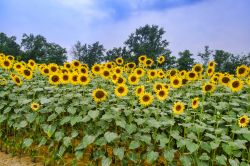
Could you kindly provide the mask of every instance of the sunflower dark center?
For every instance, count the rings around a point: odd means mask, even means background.
[[[150,74],[151,76],[155,76],[155,72],[151,72]]]
[[[104,92],[99,90],[99,91],[96,92],[95,96],[100,99],[104,97],[105,95],[105,93]]]
[[[139,92],[139,95],[142,91],[142,89],[140,87],[137,91],[138,94]]]
[[[119,93],[123,93],[125,89],[123,88],[125,87],[119,87],[118,90]]]
[[[240,121],[241,125],[242,124],[246,122],[246,119],[245,118],[241,118]]]
[[[100,69],[97,65],[94,69],[96,72],[100,71]]]
[[[156,84],[156,89],[158,90],[162,89],[162,85],[158,84],[157,86]]]
[[[173,82],[174,85],[178,85],[179,84],[179,80],[175,79]]]
[[[195,74],[193,73],[189,73],[189,77],[192,78],[196,77],[195,76]]]
[[[17,83],[20,83],[20,80],[17,76],[15,79]]]
[[[227,77],[223,77],[222,80],[223,83],[228,83],[230,79]]]
[[[233,87],[235,88],[239,87],[239,81],[234,81],[232,84]]]
[[[195,99],[193,102],[193,105],[196,105],[197,103],[197,101]]]
[[[4,61],[4,66],[9,66],[10,65],[9,61]]]
[[[27,76],[31,76],[29,75],[31,74],[29,70],[24,70],[24,74]]]
[[[80,65],[78,62],[74,62],[74,66],[76,66],[76,67]]]
[[[48,69],[44,69],[44,73],[49,73],[49,70]]]
[[[137,70],[137,74],[140,75],[142,74],[142,71],[141,70]]]
[[[118,83],[122,83],[123,82],[123,78],[119,77],[118,79]]]
[[[201,71],[201,67],[200,66],[196,66],[195,69],[196,72],[200,72]]]
[[[149,61],[148,59],[146,62],[147,65],[150,65],[151,63],[150,59]]]
[[[32,106],[35,108],[39,108],[38,107],[36,104]]]
[[[54,73],[57,69],[57,68],[53,66],[52,68],[51,66],[51,69]]]
[[[108,71],[104,71],[103,75],[104,73],[104,76],[108,77],[106,76],[109,76],[110,73]]]
[[[78,75],[77,77],[76,75],[72,77],[72,80],[76,82],[78,77]]]
[[[130,68],[134,68],[134,64],[129,64],[128,67]]]
[[[86,82],[87,80],[86,76],[81,76],[80,78],[81,82]]]
[[[53,75],[55,76],[52,76],[52,81],[54,82],[58,82],[59,81],[59,77],[57,75]]]
[[[69,79],[68,75],[64,75],[63,78],[64,81],[67,81]]]
[[[159,96],[163,97],[165,94],[165,93],[162,89],[159,93]]]
[[[241,74],[245,73],[245,68],[239,68],[239,74]]]
[[[212,69],[210,69],[209,68],[208,73],[211,73],[212,71]]]
[[[136,77],[134,76],[132,76],[131,79],[132,82],[135,82],[136,81]]]
[[[150,98],[148,95],[144,95],[143,97],[143,101],[146,102],[147,102],[151,99]]]
[[[212,88],[212,86],[210,85],[206,85],[205,87],[205,91],[210,91]]]
[[[121,70],[120,69],[116,69],[116,73],[121,73]]]
[[[176,108],[177,111],[180,111],[181,110],[181,106],[179,105],[177,105]]]

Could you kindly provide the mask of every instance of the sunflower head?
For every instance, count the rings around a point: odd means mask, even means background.
[[[199,105],[199,99],[200,98],[196,97],[192,100],[192,104],[191,104],[193,109],[197,109]]]
[[[153,94],[148,93],[144,93],[138,97],[140,97],[140,104],[144,106],[148,106],[152,104],[154,99],[152,95]]]
[[[12,68],[12,61],[8,59],[4,59],[1,64],[1,65],[3,69],[7,69],[8,70]]]
[[[164,88],[164,84],[159,82],[155,82],[157,83],[154,83],[153,88],[154,92],[156,92]]]
[[[231,80],[231,77],[227,75],[223,75],[219,77],[219,80],[222,85],[228,86]]]
[[[178,101],[179,102],[175,102],[173,106],[172,110],[174,114],[179,115],[183,113],[185,108],[184,104],[182,102]]]
[[[33,111],[35,111],[39,110],[40,106],[38,103],[33,102],[30,106]]]
[[[146,55],[142,55],[137,59],[140,61],[138,62],[142,64],[146,61],[147,57]]]
[[[129,84],[133,85],[137,85],[139,82],[139,77],[135,74],[131,74],[128,76],[128,80]]]
[[[117,67],[114,68],[114,73],[118,75],[121,75],[123,72],[122,68],[117,66]]]
[[[166,99],[168,96],[168,90],[164,88],[161,89],[156,92],[157,98],[158,100],[162,101],[166,100]]]
[[[213,75],[215,70],[214,67],[209,67],[206,72],[206,73],[208,76],[212,76]]]
[[[69,69],[73,68],[72,67],[71,63],[67,62],[65,62],[64,65],[65,68]]]
[[[240,65],[242,66],[238,66],[236,70],[236,73],[237,77],[240,77],[238,78],[242,77],[246,77],[248,75],[249,71],[247,66],[245,65]]]
[[[197,73],[202,73],[203,71],[203,66],[200,64],[196,64],[192,67],[192,71],[196,72]]]
[[[208,64],[209,69],[210,68],[214,68],[216,64],[215,61],[210,61]]]
[[[126,83],[126,79],[124,77],[120,76],[119,76],[116,81],[117,84],[125,84]]]
[[[190,81],[193,81],[198,79],[198,73],[193,71],[189,71],[191,72],[187,72],[186,77],[187,75],[187,79]]]
[[[123,58],[119,57],[120,58],[116,58],[116,60],[115,60],[118,65],[122,65],[124,62]]]
[[[170,83],[173,88],[180,88],[182,85],[182,79],[179,77],[173,77],[170,79]]]
[[[140,96],[140,95],[144,94],[145,90],[145,86],[141,85],[142,86],[137,86],[135,90],[135,94],[136,96]]]
[[[79,74],[78,79],[79,84],[81,85],[85,85],[89,84],[90,80],[91,79],[87,76],[89,75],[83,74]]]
[[[149,67],[151,67],[154,63],[154,62],[151,58],[147,58],[144,62],[144,66]]]
[[[64,84],[68,84],[70,82],[71,78],[69,77],[72,76],[68,73],[63,73],[61,76],[61,83]]]
[[[102,68],[100,64],[94,64],[91,69],[92,73],[96,75],[100,74],[102,70]]]
[[[139,77],[141,77],[145,75],[145,70],[141,68],[136,68],[133,73],[137,75]]]
[[[157,59],[157,62],[160,64],[164,63],[165,59],[166,58],[162,55],[163,56],[159,56]]]
[[[245,115],[241,116],[238,120],[238,123],[239,127],[247,127],[249,122],[249,119],[247,115]]]
[[[205,83],[202,88],[203,93],[210,93],[214,92],[215,88],[215,85],[211,83]]]
[[[159,78],[164,78],[165,76],[165,74],[163,70],[158,70],[157,75]]]
[[[92,96],[94,100],[94,101],[98,103],[106,100],[108,95],[108,94],[105,90],[97,88],[98,89],[93,90],[92,95]]]
[[[230,88],[232,92],[236,92],[240,91],[243,87],[243,83],[244,84],[242,80],[238,79],[234,79],[232,80],[231,80],[229,84],[229,88]]]
[[[109,70],[106,68],[102,70],[102,75],[101,76],[105,79],[109,79],[111,77],[111,73],[110,70]]]
[[[54,73],[50,75],[49,79],[49,83],[53,85],[57,85],[61,83],[61,78],[60,74],[56,73]]]
[[[80,61],[76,60],[73,60],[71,63],[74,68],[76,68],[80,67],[81,64]]]
[[[23,84],[22,80],[19,76],[15,75],[11,77],[13,82],[17,85],[20,86]]]
[[[128,93],[128,89],[126,85],[125,84],[122,84],[118,85],[115,89],[115,95],[118,97],[122,97],[127,95]]]
[[[152,69],[153,70],[148,70],[148,73],[147,74],[149,79],[151,80],[157,78],[157,71]]]
[[[22,72],[23,77],[28,80],[32,79],[33,75],[33,72],[32,71],[28,69],[24,69]]]

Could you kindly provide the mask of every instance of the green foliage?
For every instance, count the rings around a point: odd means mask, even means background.
[[[189,50],[184,50],[184,51],[179,53],[180,58],[178,58],[177,62],[177,66],[179,70],[190,70],[194,64],[194,59],[192,57],[193,53],[192,55]]]
[[[3,53],[7,55],[20,56],[21,53],[20,46],[17,42],[16,44],[16,37],[14,36],[9,37],[5,34],[4,33],[0,33],[0,53]]]

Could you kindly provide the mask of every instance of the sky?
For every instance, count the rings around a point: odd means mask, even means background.
[[[32,33],[36,35],[40,34],[46,37],[49,42],[55,42],[70,51],[72,47],[78,40],[84,43],[92,44],[98,40],[107,49],[121,46],[131,33],[135,32],[135,29],[146,24],[156,24],[163,28],[166,32],[164,37],[169,43],[169,48],[175,57],[179,52],[188,49],[195,55],[199,52],[203,51],[205,45],[209,45],[211,49],[222,49],[237,54],[245,54],[250,52],[250,0],[154,0],[0,0],[0,32],[3,32],[10,36],[17,36],[17,40],[20,42],[23,33]]]

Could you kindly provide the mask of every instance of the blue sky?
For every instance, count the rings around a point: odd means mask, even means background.
[[[155,0],[0,0],[0,18],[1,22],[0,31],[10,35],[17,35],[19,42],[23,33],[27,33],[40,34],[46,37],[48,41],[57,43],[70,50],[74,43],[78,40],[84,43],[92,43],[99,40],[107,49],[114,47],[122,46],[129,34],[135,31],[135,29],[146,24],[156,24],[162,27],[166,30],[165,38],[170,42],[169,48],[175,56],[180,50],[189,49],[195,54],[203,50],[204,45],[208,45],[213,49],[223,49],[237,54],[250,52],[250,16],[249,12],[250,6],[250,0]]]

